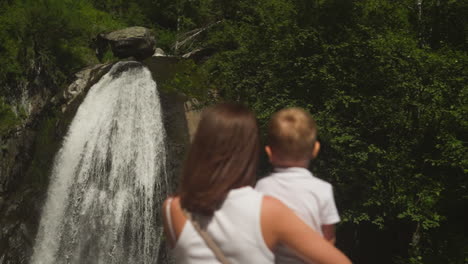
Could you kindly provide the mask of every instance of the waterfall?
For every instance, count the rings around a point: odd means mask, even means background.
[[[160,210],[161,201],[166,195],[168,181],[165,171],[166,150],[165,145],[165,135],[158,92],[149,70],[137,62],[119,62],[91,88],[80,106],[65,138],[62,147],[55,158],[48,195],[43,209],[33,254],[30,264],[60,264],[127,263],[138,264],[157,263],[162,233]]]

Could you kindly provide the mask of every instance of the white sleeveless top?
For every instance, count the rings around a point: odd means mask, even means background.
[[[209,234],[213,240],[221,250],[228,260],[230,264],[239,264],[252,263],[261,264],[274,263],[274,255],[265,243],[261,230],[260,215],[263,195],[249,187],[244,187],[237,189],[231,190],[227,196],[220,209],[215,212],[213,217],[205,217],[201,219],[197,218],[202,226]],[[202,264],[219,263],[214,254],[194,228],[190,221],[186,221],[179,237],[173,250],[176,264]],[[169,211],[169,201],[166,213],[170,231],[172,236],[175,240],[174,230],[173,232],[171,215]]]

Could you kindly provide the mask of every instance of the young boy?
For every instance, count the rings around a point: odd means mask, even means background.
[[[321,234],[332,243],[335,243],[335,235],[334,224],[341,221],[336,208],[331,184],[316,177],[307,169],[311,160],[317,156],[320,149],[320,144],[317,140],[317,128],[314,120],[310,114],[299,108],[288,108],[275,113],[270,120],[269,127],[268,144],[265,149],[270,161],[275,168],[274,172],[257,183],[256,189],[265,194],[277,198],[289,207],[307,224]],[[284,247],[280,247],[275,253],[275,263],[282,263],[305,263],[291,251]]]

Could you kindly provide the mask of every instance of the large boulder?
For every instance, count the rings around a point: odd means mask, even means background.
[[[143,27],[131,27],[105,34],[99,34],[97,38],[97,54],[100,58],[110,44],[113,54],[117,57],[122,59],[124,58],[133,57],[140,60],[150,57],[154,54],[156,41],[150,30]]]

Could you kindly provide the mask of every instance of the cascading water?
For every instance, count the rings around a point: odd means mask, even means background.
[[[162,229],[159,216],[161,201],[166,195],[168,185],[165,170],[165,133],[163,125],[158,92],[149,70],[136,62],[119,62],[97,83],[91,89],[76,113],[62,147],[56,157],[47,199],[43,210],[33,255],[31,260],[31,264],[60,264],[127,263],[138,264],[157,263]]]

